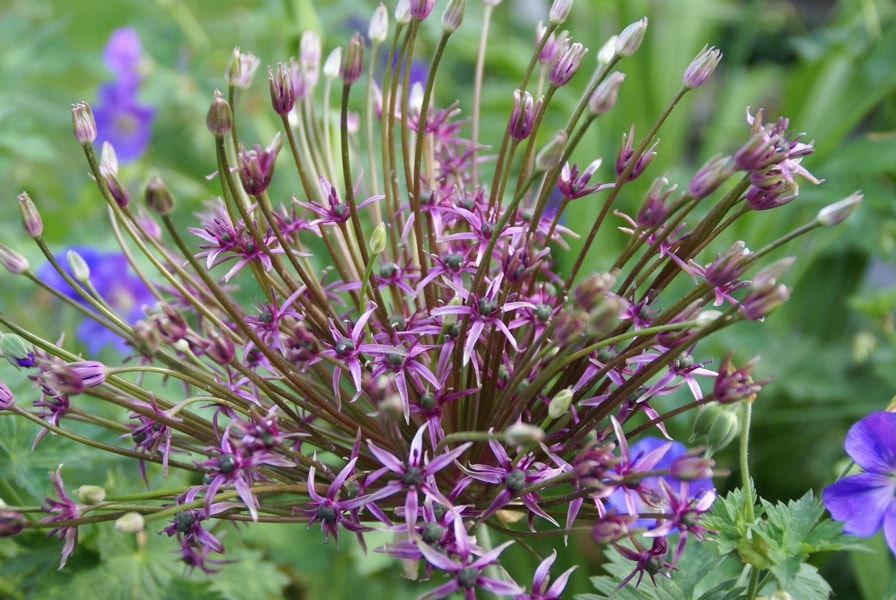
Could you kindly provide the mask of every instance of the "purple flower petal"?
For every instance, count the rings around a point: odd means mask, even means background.
[[[823,503],[835,520],[843,521],[845,531],[861,536],[870,536],[880,528],[886,514],[894,508],[894,492],[896,492],[896,478],[874,473],[862,473],[846,477],[825,488],[822,494]]]
[[[138,75],[138,68],[142,58],[142,45],[135,29],[128,27],[113,30],[104,49],[103,58],[105,65],[119,78],[126,78]]]
[[[845,449],[855,462],[866,471],[881,473],[896,473],[896,413],[884,412],[880,411],[870,414],[852,426],[847,435],[845,443]]]

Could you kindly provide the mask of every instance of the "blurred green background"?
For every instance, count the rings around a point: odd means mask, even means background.
[[[799,200],[770,218],[745,219],[726,242],[744,239],[754,250],[814,216],[821,207],[862,188],[866,199],[860,211],[836,229],[816,232],[775,255],[800,257],[787,279],[794,289],[790,302],[760,326],[739,325],[701,348],[697,359],[719,358],[731,347],[741,362],[761,354],[758,376],[776,378],[761,394],[754,411],[753,475],[760,495],[770,500],[795,498],[830,483],[842,465],[842,439],[849,425],[867,412],[884,408],[896,391],[894,312],[896,298],[896,8],[888,1],[593,0],[575,3],[567,28],[591,50],[586,65],[609,36],[646,14],[650,22],[642,49],[619,67],[627,76],[616,107],[585,140],[574,157],[583,164],[600,155],[611,170],[621,134],[634,122],[637,134],[645,132],[676,90],[688,61],[706,44],[721,47],[725,61],[707,85],[686,98],[660,133],[660,146],[648,178],[629,187],[620,207],[635,211],[651,178],[665,172],[682,187],[703,161],[717,152],[733,152],[746,138],[745,107],[764,108],[767,119],[789,116],[792,130],[816,141],[816,152],[802,163],[825,183],[802,186]],[[1,241],[39,262],[20,229],[14,197],[26,189],[42,212],[48,241],[56,248],[85,243],[112,249],[115,239],[103,235],[104,206],[86,174],[82,152],[72,137],[69,104],[81,100],[94,103],[98,86],[112,77],[102,62],[102,50],[112,30],[129,25],[139,32],[146,60],[140,100],[156,109],[151,145],[143,158],[120,169],[135,202],[150,174],[160,174],[174,193],[184,228],[215,188],[202,177],[215,169],[212,138],[205,129],[205,113],[215,88],[225,88],[224,68],[235,45],[263,60],[252,89],[242,95],[238,112],[243,143],[267,143],[275,130],[263,69],[296,54],[298,38],[306,27],[322,32],[325,52],[346,42],[354,29],[365,31],[374,2],[117,0],[103,3],[15,0],[0,8],[0,177],[6,210],[0,225]],[[400,567],[380,554],[364,557],[347,536],[338,552],[316,532],[267,526],[227,533],[228,557],[249,560],[223,566],[219,576],[184,579],[166,540],[150,533],[145,553],[135,553],[132,543],[108,530],[85,531],[70,566],[57,574],[59,543],[36,535],[0,541],[0,597],[72,598],[107,585],[99,597],[256,598],[355,598],[416,597],[422,586],[399,579]],[[484,102],[484,113],[504,115],[532,48],[535,21],[547,15],[548,4],[534,0],[505,0],[495,11]],[[872,554],[828,557],[820,566],[840,598],[876,598],[892,576],[892,560],[885,550]],[[19,491],[37,503],[48,490],[45,473],[63,460],[92,460],[72,449],[27,453],[34,431],[18,429],[0,416],[0,461],[34,474],[35,488]],[[437,91],[438,104],[468,100],[482,7],[470,0],[463,28],[455,34]],[[51,337],[69,315],[56,315],[46,300],[4,274],[0,303],[1,310]],[[596,574],[600,553],[585,535],[572,541],[559,563],[583,562],[567,592],[590,592],[586,576]],[[138,476],[119,465],[84,462],[74,472],[109,486],[127,486]],[[557,97],[541,134],[546,138],[563,123],[588,75],[581,74]],[[604,236],[590,263],[592,269],[608,268],[622,237]],[[584,202],[571,205],[568,223],[586,222],[598,207]],[[137,578],[125,590],[109,581],[126,568]],[[503,128],[502,119],[487,119],[486,141]],[[718,461],[738,479],[733,455],[721,454]],[[293,182],[274,179],[282,195],[294,193]],[[524,573],[529,556],[509,552]],[[434,34],[420,44],[424,56],[435,40]]]

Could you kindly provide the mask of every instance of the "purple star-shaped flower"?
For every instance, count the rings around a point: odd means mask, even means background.
[[[846,436],[845,447],[848,454],[865,472],[844,477],[824,489],[822,495],[823,503],[835,520],[845,522],[844,531],[863,537],[871,536],[883,527],[885,537],[892,552],[896,555],[896,413],[886,412],[873,412],[852,426]]]

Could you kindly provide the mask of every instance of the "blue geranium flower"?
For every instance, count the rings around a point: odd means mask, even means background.
[[[152,304],[156,301],[143,281],[133,273],[124,254],[115,251],[104,252],[88,246],[76,246],[71,248],[81,256],[90,269],[90,281],[98,293],[123,319],[132,324],[143,317],[143,306]],[[107,346],[112,346],[120,352],[128,352],[128,347],[124,340],[93,320],[86,317],[76,330],[77,337],[87,348],[90,354],[94,355]],[[38,277],[48,285],[83,305],[88,305],[79,294],[68,285],[62,276],[47,262],[38,269]],[[55,255],[56,261],[65,268],[67,273],[72,275],[66,256],[67,250]]]
[[[136,31],[131,28],[123,28],[113,32],[105,48],[103,57],[106,65],[115,75],[115,80],[100,85],[98,91],[98,102],[92,107],[97,126],[97,145],[108,142],[112,145],[119,161],[125,162],[139,158],[143,153],[148,145],[155,113],[153,108],[138,102],[137,93],[141,79],[142,47]]]
[[[896,414],[882,411],[872,413],[853,425],[846,436],[845,449],[850,456],[865,472],[847,476],[826,487],[822,494],[823,503],[834,519],[844,522],[844,532],[864,537],[871,536],[882,528],[888,545],[896,555]]]

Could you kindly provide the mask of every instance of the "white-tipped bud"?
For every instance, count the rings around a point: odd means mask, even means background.
[[[548,409],[548,416],[552,419],[558,419],[567,413],[573,399],[573,393],[571,388],[566,388],[562,390],[550,401]]]
[[[422,109],[424,96],[424,90],[423,85],[419,82],[414,82],[411,87],[408,99],[408,108],[411,113],[419,115]]]
[[[398,25],[405,25],[409,23],[411,19],[409,0],[399,0],[396,6],[394,16]]]
[[[444,31],[452,33],[458,29],[462,23],[464,10],[465,10],[465,0],[450,0],[448,5],[442,15],[442,26]]]
[[[751,289],[759,291],[770,289],[774,287],[778,282],[780,278],[790,267],[795,262],[796,257],[790,256],[778,260],[768,265],[757,273],[751,280]]]
[[[711,325],[723,316],[722,311],[712,310],[707,310],[699,313],[695,319],[696,325],[700,330]]]
[[[831,226],[836,225],[843,221],[847,218],[856,210],[863,199],[863,195],[860,191],[856,191],[847,197],[841,200],[826,206],[820,210],[815,220],[823,226]]]
[[[552,24],[559,25],[565,22],[571,12],[572,0],[554,0],[549,12],[549,22]]]
[[[636,52],[644,37],[648,21],[646,16],[638,21],[630,24],[618,35],[615,46],[615,55],[622,57],[627,57],[632,55]]]
[[[596,57],[599,66],[607,65],[616,55],[616,45],[618,37],[617,35],[612,35],[598,52]]]
[[[340,77],[340,68],[342,61],[342,47],[335,47],[330,53],[324,63],[323,70],[324,76],[331,80]]]
[[[568,138],[565,130],[559,130],[551,139],[538,153],[535,160],[536,169],[540,171],[545,171],[557,167],[562,159]]]
[[[90,270],[89,266],[80,254],[75,249],[69,249],[66,254],[66,258],[73,277],[77,281],[84,283],[88,282],[90,275]]]
[[[387,10],[384,4],[380,3],[375,10],[369,24],[368,35],[373,44],[381,44],[386,38],[388,33],[389,19]]]
[[[371,254],[378,255],[384,252],[387,242],[387,234],[385,222],[381,222],[374,230],[371,235],[368,244]]]
[[[144,528],[144,518],[140,513],[134,512],[128,512],[117,519],[114,524],[115,530],[121,533],[140,533]]]
[[[543,440],[545,436],[544,432],[540,427],[520,422],[518,422],[506,428],[503,434],[506,443],[510,445],[519,445],[533,443],[537,443]]]
[[[82,485],[74,491],[80,503],[91,505],[95,505],[104,501],[106,493],[102,487],[94,485]]]

